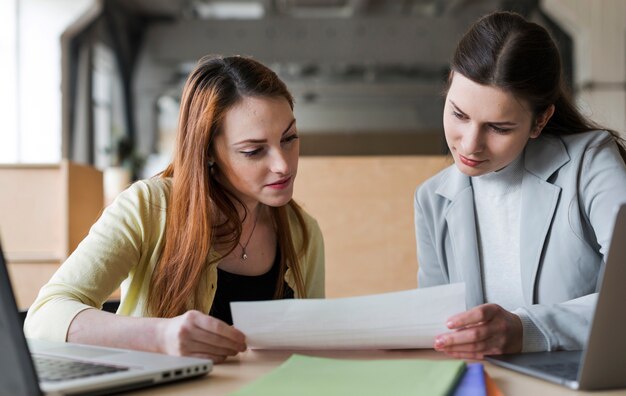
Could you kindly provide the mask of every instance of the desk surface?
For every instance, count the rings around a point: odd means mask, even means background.
[[[132,393],[138,395],[160,395],[173,394],[213,396],[226,395],[250,383],[271,371],[292,355],[294,351],[275,351],[249,350],[214,367],[213,371],[207,376],[197,379],[170,384],[139,391]],[[500,368],[484,362],[487,371],[505,395],[509,396],[522,395],[579,395],[592,394],[588,392],[578,392],[548,382]],[[313,356],[353,359],[431,359],[435,360],[446,359],[443,354],[430,350],[393,350],[389,351],[376,350],[372,351],[298,351],[297,353]],[[626,396],[626,390],[602,392],[602,395],[621,395]]]

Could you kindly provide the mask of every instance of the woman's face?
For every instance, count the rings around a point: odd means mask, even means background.
[[[259,203],[274,207],[286,205],[292,197],[294,181],[297,173],[299,150],[299,142],[293,112],[286,98],[245,97],[226,112],[221,131],[214,139],[215,156],[214,160],[218,169],[218,178],[251,210]]]
[[[529,139],[538,137],[549,116],[541,115],[535,124],[533,115],[527,103],[518,99],[511,94],[501,89],[476,83],[455,71],[446,99],[443,120],[446,140],[456,165],[461,172],[469,176],[478,176],[502,169],[508,165],[521,154]]]

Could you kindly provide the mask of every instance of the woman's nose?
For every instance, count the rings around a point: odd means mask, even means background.
[[[480,130],[479,126],[470,125],[464,132],[461,139],[461,146],[464,155],[468,155],[472,154],[479,153],[484,150],[484,139]]]
[[[287,174],[289,169],[289,164],[285,154],[281,151],[277,151],[272,157],[271,164],[271,172],[279,174]]]

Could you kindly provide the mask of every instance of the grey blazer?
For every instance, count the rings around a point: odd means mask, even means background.
[[[604,130],[565,136],[543,136],[529,141],[524,152],[524,168],[521,202],[520,259],[523,295],[528,316],[547,339],[549,350],[564,349],[581,349],[586,341],[597,296],[597,283],[608,250],[617,208],[626,201],[626,167],[610,134]],[[459,282],[466,282],[466,301],[469,308],[485,303],[478,250],[473,193],[471,179],[452,165],[423,183],[416,191],[414,204],[419,266],[418,275],[418,287],[424,287]]]

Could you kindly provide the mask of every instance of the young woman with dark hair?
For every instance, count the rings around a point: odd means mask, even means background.
[[[204,57],[187,79],[182,96],[176,146],[173,161],[160,176],[137,182],[119,196],[104,212],[85,239],[44,287],[29,310],[25,325],[26,336],[185,355],[208,357],[217,362],[246,349],[245,336],[232,326],[229,301],[324,297],[324,256],[322,235],[316,222],[291,199],[298,165],[299,146],[292,96],[276,74],[258,62],[244,57]],[[99,311],[103,303],[121,285],[122,295],[117,315]]]
[[[468,311],[451,317],[446,324],[451,331],[436,337],[434,348],[459,358],[479,358],[491,354],[583,348],[597,296],[597,283],[608,249],[615,215],[619,205],[626,202],[626,168],[623,142],[615,132],[603,129],[580,114],[564,89],[559,51],[546,30],[514,13],[496,12],[477,21],[460,41],[452,60],[443,118],[446,140],[455,164],[431,178],[417,189],[414,204],[419,263],[418,286],[424,287],[465,281]]]

